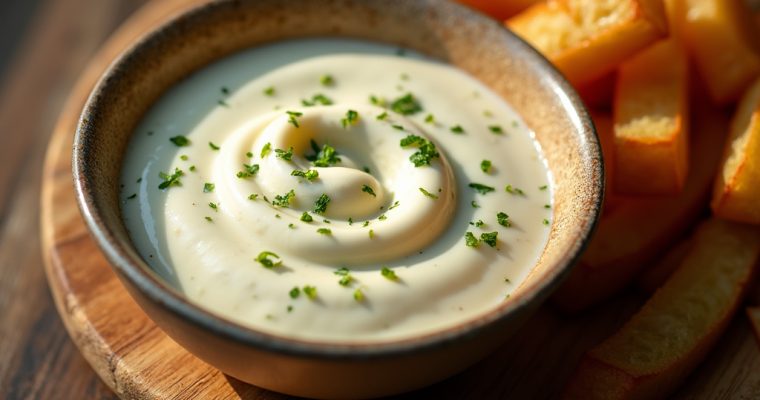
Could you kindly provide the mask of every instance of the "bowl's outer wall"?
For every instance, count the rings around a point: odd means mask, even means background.
[[[297,396],[327,399],[351,399],[372,398],[402,393],[423,387],[455,374],[485,357],[514,333],[540,303],[535,301],[528,307],[519,309],[510,319],[500,321],[486,332],[433,348],[385,357],[352,357],[325,359],[278,353],[260,347],[248,346],[213,333],[188,321],[160,304],[147,297],[127,279],[121,278],[131,295],[153,320],[175,341],[209,364],[238,379],[271,390]]]
[[[134,297],[157,324],[184,347],[226,373],[256,385],[291,394],[318,397],[369,397],[418,388],[465,368],[497,346],[546,298],[567,272],[585,244],[599,214],[603,187],[601,154],[592,124],[575,93],[547,61],[496,22],[453,3],[430,0],[297,0],[221,1],[194,8],[138,42],[117,60],[95,88],[83,112],[73,153],[75,185],[81,210],[95,238]],[[336,36],[368,39],[408,47],[450,62],[484,82],[509,102],[535,132],[554,177],[554,213],[549,242],[533,272],[512,299],[494,311],[441,333],[399,342],[371,345],[358,343],[327,345],[279,338],[236,325],[195,307],[153,275],[132,245],[121,218],[118,198],[120,169],[130,135],[144,113],[166,89],[195,70],[233,51],[286,38]]]

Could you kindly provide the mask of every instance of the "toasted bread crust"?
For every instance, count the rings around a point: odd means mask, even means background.
[[[670,278],[618,332],[587,353],[576,374],[570,381],[567,391],[569,398],[639,399],[664,398],[696,367],[725,329],[741,303],[754,276],[760,257],[760,229],[715,219],[702,223],[692,239],[692,244],[683,262]]]
[[[618,75],[614,101],[614,117],[616,164],[615,190],[620,194],[647,195],[679,194],[684,186],[688,169],[688,59],[685,51],[677,40],[669,39],[657,42],[621,65]]]
[[[743,97],[732,120],[731,133],[725,145],[721,172],[717,174],[711,206],[715,214],[727,219],[749,223],[760,224],[760,158],[760,102],[760,78],[747,91]]]
[[[760,72],[760,31],[754,26],[750,11],[743,0],[676,0],[682,4],[678,7],[679,25],[699,71],[713,100],[721,104],[726,104],[737,100],[750,83]]]
[[[506,25],[541,51],[559,68],[573,84],[580,85],[593,81],[612,71],[624,60],[643,48],[666,35],[667,31],[665,13],[662,1],[652,0],[632,0],[616,1],[594,0],[554,0],[544,3],[539,3],[506,21]]]

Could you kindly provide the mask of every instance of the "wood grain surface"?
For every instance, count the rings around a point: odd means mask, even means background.
[[[0,151],[0,351],[0,398],[79,399],[116,397],[109,387],[124,398],[249,398],[276,399],[285,397],[255,388],[221,374],[185,352],[158,330],[130,299],[87,234],[74,203],[70,172],[70,143],[76,116],[85,96],[103,66],[133,36],[186,0],[154,1],[94,58],[95,51],[122,20],[144,2],[136,0],[49,0],[40,7],[36,19],[0,89],[0,133],[4,138]],[[542,308],[515,337],[485,360],[453,378],[401,398],[555,398],[583,352],[611,333],[642,303],[644,297],[632,291],[584,315],[567,319],[548,307]],[[760,352],[745,318],[737,318],[703,365],[691,375],[676,397],[694,399],[760,399]],[[67,337],[45,284],[38,236],[40,187],[44,149],[53,130],[44,177],[44,248],[51,288],[72,340]],[[84,359],[73,344],[80,346]]]

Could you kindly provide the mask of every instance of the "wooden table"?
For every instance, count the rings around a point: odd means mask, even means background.
[[[69,338],[57,314],[45,280],[40,252],[39,221],[40,180],[43,158],[48,139],[66,96],[89,59],[115,27],[145,1],[141,0],[43,0],[36,8],[26,32],[7,32],[17,36],[16,52],[0,81],[0,220],[0,398],[63,399],[116,398],[89,367]],[[0,25],[12,24],[13,12],[0,16]]]
[[[0,82],[0,211],[0,362],[0,398],[69,399],[112,398],[116,397],[89,367],[69,338],[56,312],[43,274],[39,235],[39,205],[42,161],[49,136],[68,92],[92,55],[112,31],[146,0],[46,0],[41,2],[11,64]],[[525,384],[548,386],[547,396],[556,395],[582,351],[613,331],[641,304],[642,296],[630,293],[590,313],[566,322],[549,308],[543,309],[529,324],[567,329],[577,346],[566,348],[560,342],[553,345],[562,358],[541,360],[529,351],[509,345],[471,369],[443,383],[404,397],[465,398],[503,398],[518,391],[514,381],[499,381],[496,377],[515,372],[515,364],[520,365],[526,377]],[[678,398],[757,398],[760,394],[760,378],[757,371],[741,371],[742,365],[756,366],[759,351],[753,343],[746,340],[747,323],[739,317],[732,325],[715,350],[678,393]],[[541,341],[552,347],[551,329],[543,329],[540,336],[528,330],[518,334],[517,340]],[[567,364],[557,376],[549,374],[546,365]],[[508,367],[502,364],[506,356],[515,361]],[[587,329],[596,333],[586,335]]]

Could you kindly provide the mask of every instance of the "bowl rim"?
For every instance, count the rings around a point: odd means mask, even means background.
[[[72,157],[72,169],[75,193],[80,212],[92,236],[118,276],[136,288],[153,303],[200,329],[244,345],[286,355],[324,359],[371,359],[410,354],[427,349],[449,346],[458,341],[474,337],[516,314],[521,309],[529,308],[535,299],[554,290],[570,272],[587,246],[598,223],[604,198],[604,167],[601,147],[594,124],[579,95],[559,71],[541,54],[509,29],[488,17],[459,4],[446,4],[458,12],[468,14],[468,18],[477,18],[479,24],[498,24],[506,40],[522,54],[530,58],[547,85],[553,88],[554,92],[565,97],[561,107],[571,118],[578,140],[594,162],[587,161],[594,182],[590,182],[590,202],[582,216],[583,226],[576,230],[578,238],[560,261],[548,267],[545,277],[521,290],[521,294],[505,304],[444,329],[411,337],[386,341],[341,343],[294,338],[257,330],[227,319],[191,302],[175,289],[160,279],[140,257],[134,257],[125,249],[134,246],[130,243],[122,243],[100,214],[100,210],[87,177],[84,136],[95,129],[87,117],[98,113],[103,92],[108,90],[126,61],[139,55],[141,49],[159,45],[166,33],[184,21],[238,0],[218,0],[189,6],[144,34],[119,54],[100,78],[85,103],[76,128]],[[433,4],[423,0],[423,4]]]

